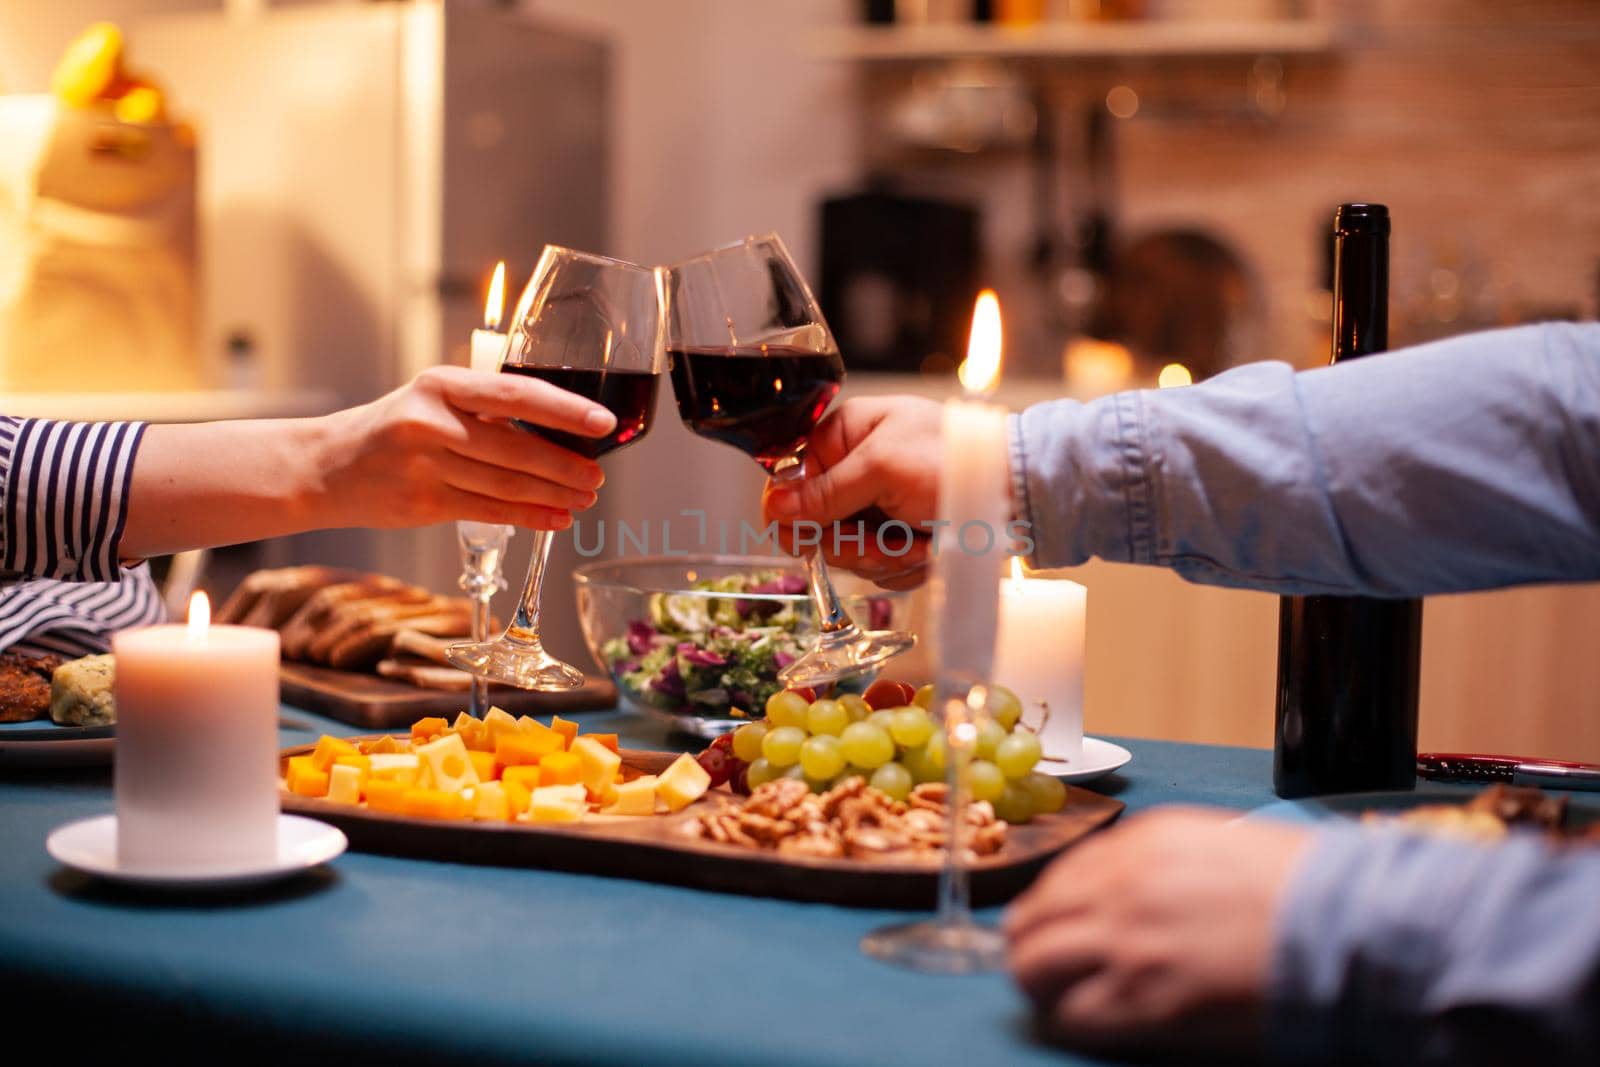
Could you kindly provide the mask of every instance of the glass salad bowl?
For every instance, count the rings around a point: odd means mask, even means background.
[[[776,673],[810,647],[816,638],[803,568],[798,561],[776,556],[678,555],[633,557],[591,563],[578,568],[574,575],[579,613],[587,644],[597,663],[615,681],[623,707],[665,719],[676,728],[700,737],[714,737],[763,714],[767,698],[781,688]],[[836,588],[850,613],[873,631],[904,622],[908,595],[882,590],[864,580],[840,573]],[[875,670],[837,682],[835,692],[859,692],[872,682]]]

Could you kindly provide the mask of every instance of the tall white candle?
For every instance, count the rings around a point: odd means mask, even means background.
[[[1012,690],[1023,704],[1026,721],[1037,724],[1042,704],[1049,713],[1039,740],[1046,756],[1071,762],[1081,759],[1083,732],[1084,655],[1086,632],[1086,588],[1076,582],[1023,577],[1019,560],[1013,560],[1012,575],[1001,582],[999,635],[994,675],[995,682]]]
[[[113,635],[117,718],[114,784],[119,865],[150,870],[221,869],[271,863],[277,855],[278,775],[279,634],[273,630],[235,626],[209,626],[209,607],[202,592],[195,596],[188,625],[164,625],[126,631]]]
[[[936,654],[940,676],[952,680],[991,681],[998,619],[997,581],[1009,549],[1006,527],[1010,514],[1005,409],[976,399],[997,382],[1002,343],[998,303],[991,291],[979,296],[962,380],[969,397],[946,402],[942,417],[938,520],[931,590]]]
[[[498,330],[503,311],[505,266],[504,261],[497,263],[486,298],[484,328],[471,331],[470,364],[472,369],[498,373],[506,347],[507,335]]]

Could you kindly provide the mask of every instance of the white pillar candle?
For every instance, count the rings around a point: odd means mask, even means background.
[[[1010,515],[1006,410],[973,397],[993,388],[998,379],[1001,345],[1000,310],[992,292],[984,291],[975,310],[968,356],[962,368],[962,381],[970,397],[946,402],[942,415],[941,458],[937,514],[941,524],[935,538],[932,589],[934,643],[940,678],[977,682],[991,680],[998,619],[997,583],[1009,548],[1006,526]]]
[[[470,365],[473,370],[498,372],[506,349],[507,335],[498,330],[503,311],[505,265],[502,261],[497,264],[486,296],[484,328],[472,330],[470,341]]]
[[[279,635],[273,630],[235,626],[209,626],[209,607],[202,592],[191,605],[190,624],[153,626],[113,635],[117,717],[114,784],[119,864],[130,869],[211,870],[271,863],[277,856],[278,776]]]
[[[994,675],[995,682],[1012,690],[1023,704],[1026,721],[1038,723],[1041,703],[1048,708],[1048,717],[1039,739],[1046,757],[1073,762],[1082,759],[1084,669],[1086,626],[1086,587],[1071,581],[1022,577],[1020,563],[1014,559],[1012,575],[1001,582],[999,634]]]

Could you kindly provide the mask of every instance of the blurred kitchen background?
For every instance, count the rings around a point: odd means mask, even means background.
[[[1270,357],[1310,367],[1327,359],[1330,212],[1344,199],[1388,203],[1394,222],[1391,340],[1393,347],[1501,324],[1596,317],[1600,285],[1600,7],[1591,0],[558,0],[364,3],[168,0],[0,0],[0,241],[0,411],[68,417],[178,419],[308,414],[371,398],[440,359],[463,363],[494,261],[507,259],[516,291],[546,240],[655,264],[766,229],[780,231],[817,288],[851,371],[848,392],[950,393],[976,289],[996,287],[1006,315],[1006,403],[1200,380],[1229,366]],[[1270,596],[1194,587],[1160,571],[1096,563],[1071,573],[1090,588],[1087,724],[1091,732],[1270,744],[1278,603]],[[1422,746],[1600,759],[1600,590],[1590,585],[1429,599],[1425,608]],[[702,507],[712,522],[754,520],[761,477],[746,457],[684,431],[665,387],[649,439],[613,457],[596,517],[659,522]],[[131,63],[159,93],[154,105],[45,139],[38,103],[68,42],[97,19],[123,27]],[[451,530],[411,533],[339,532],[213,553],[203,582],[222,591],[250,567],[294,561],[356,562],[450,591],[458,568]],[[57,271],[30,294],[16,291],[31,174],[52,201]],[[567,576],[579,556],[562,537],[546,591],[551,649],[588,668]],[[520,580],[526,553],[513,552],[508,576]]]

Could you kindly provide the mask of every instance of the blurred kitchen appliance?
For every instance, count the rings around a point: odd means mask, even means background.
[[[968,205],[893,194],[884,190],[827,199],[821,207],[821,271],[819,301],[851,370],[886,371],[952,370],[964,356],[971,307],[979,288],[980,214]]]
[[[204,289],[203,343],[220,362],[229,349],[257,366],[235,370],[268,389],[316,386],[334,389],[344,403],[369,399],[442,361],[466,364],[470,331],[481,321],[487,273],[498,259],[507,260],[517,289],[545,243],[604,250],[607,239],[609,46],[603,41],[511,11],[433,0],[270,9],[247,15],[215,13],[152,17],[133,24],[130,35],[142,59],[161,72],[200,130]],[[443,528],[420,535],[367,533],[319,540],[314,558],[381,569],[439,589],[451,587],[456,561],[452,534]]]

